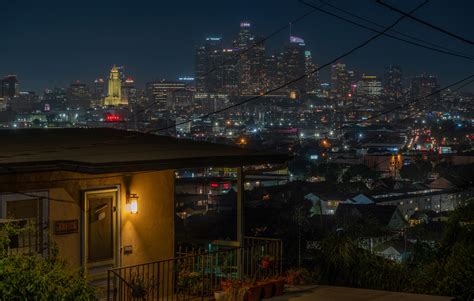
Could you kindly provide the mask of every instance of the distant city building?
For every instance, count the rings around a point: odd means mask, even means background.
[[[19,113],[27,113],[35,111],[39,106],[39,99],[38,95],[34,92],[20,92],[19,95],[13,98],[10,98],[9,105],[8,105],[11,110],[16,112]]]
[[[284,84],[285,80],[285,68],[284,57],[284,53],[281,52],[276,54],[268,56],[265,61],[266,75],[266,86],[267,90],[273,89],[280,86]]]
[[[219,92],[222,90],[223,82],[223,69],[217,67],[223,63],[222,37],[207,37],[203,46],[197,48],[196,53],[195,74],[196,86],[197,92]]]
[[[440,97],[439,93],[432,95],[439,87],[437,82],[437,78],[435,76],[427,75],[423,74],[412,79],[411,83],[410,92],[410,97],[412,100],[427,97],[423,100],[432,102],[437,101],[441,98]]]
[[[339,63],[332,65],[331,72],[331,83],[330,98],[335,99],[338,103],[343,101],[347,98],[351,91],[349,75],[346,69],[346,65],[342,63]]]
[[[237,67],[236,61],[237,61],[236,57],[238,54],[238,49],[232,48],[222,49],[223,61],[227,63],[221,65],[222,71],[222,89],[220,89],[220,92],[230,95],[234,96],[239,94],[239,73]]]
[[[186,89],[173,89],[175,90],[171,90],[171,92],[167,94],[167,108],[171,110],[179,110],[177,109],[183,110],[190,109],[193,103],[194,97],[194,91],[193,91]]]
[[[104,106],[110,106],[127,105],[129,100],[122,98],[122,88],[119,69],[114,65],[111,70],[108,81],[108,91],[107,95],[104,100]]]
[[[14,98],[14,97],[19,95],[20,92],[19,87],[19,82],[16,75],[6,75],[1,81],[0,93],[0,97],[9,98]]]
[[[371,98],[376,98],[381,96],[382,94],[383,89],[381,81],[378,80],[377,76],[363,75],[361,80],[358,82],[357,87],[357,96],[359,96]]]
[[[314,92],[319,89],[319,71],[312,73],[313,71],[317,69],[317,65],[314,64],[312,56],[311,51],[307,50],[305,52],[305,74],[309,74],[306,79],[306,89],[304,89],[308,92]]]
[[[94,80],[94,83],[92,92],[92,96],[97,99],[101,99],[105,97],[105,82],[103,78],[98,78]]]
[[[398,66],[393,66],[391,65],[385,68],[384,79],[384,94],[391,100],[395,100],[399,99],[402,95],[403,91],[402,84],[402,69]]]
[[[237,62],[237,66],[239,74],[239,89],[241,95],[245,95],[254,94],[254,91],[252,91],[252,86],[251,79],[252,81],[251,68],[251,52],[246,50],[251,47],[254,42],[254,38],[251,31],[252,26],[250,22],[246,21],[242,21],[240,24],[240,30],[237,39],[234,43],[234,45],[240,52],[238,61]]]
[[[49,110],[63,110],[67,108],[67,97],[66,90],[62,88],[55,88],[51,90],[49,89],[48,89],[44,91],[42,104],[43,102],[43,108],[49,107]]]
[[[91,104],[91,98],[88,87],[86,84],[79,81],[70,84],[67,90],[67,103],[68,107],[75,108],[89,108]]]
[[[266,75],[265,64],[266,53],[265,46],[265,39],[262,37],[256,37],[251,39],[251,48],[248,52],[248,57],[250,65],[250,77],[249,75],[250,81],[248,85],[248,92],[252,94],[259,94],[265,91],[265,79]]]
[[[286,76],[285,80],[290,81],[300,77],[304,75],[306,71],[305,52],[306,45],[303,39],[295,36],[290,36],[290,41],[285,48],[285,52],[284,61],[286,65]],[[302,79],[287,86],[291,95],[291,91],[303,94],[306,92],[306,80]]]
[[[179,90],[185,90],[187,85],[183,82],[161,80],[161,81],[148,82],[146,85],[146,93],[149,103],[155,103],[158,110],[163,110],[169,106],[169,97],[171,97],[172,93]]]
[[[137,90],[135,86],[135,82],[133,78],[129,76],[122,83],[122,97],[123,101],[127,101],[128,104],[136,104],[137,102]]]

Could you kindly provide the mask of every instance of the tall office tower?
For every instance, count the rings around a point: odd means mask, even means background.
[[[91,93],[93,98],[98,100],[102,100],[104,98],[105,94],[105,83],[104,79],[100,78],[98,78],[94,80],[94,84]]]
[[[304,75],[306,71],[305,54],[305,43],[303,39],[295,36],[290,36],[290,41],[285,48],[284,62],[286,66],[286,74],[285,81],[290,81],[295,79]],[[306,91],[306,80],[302,79],[287,86],[290,91],[295,91],[300,94],[304,94]]]
[[[55,88],[51,90],[48,89],[44,91],[42,104],[43,103],[44,104],[44,108],[49,107],[49,110],[63,110],[67,108],[67,97],[66,90],[63,88]]]
[[[236,57],[238,53],[238,49],[232,48],[222,49],[223,62],[227,62],[221,66],[223,79],[222,80],[223,83],[221,93],[229,95],[234,96],[238,95],[239,91],[239,74],[236,62],[239,60]]]
[[[1,80],[0,93],[0,97],[9,98],[14,98],[14,97],[19,95],[20,92],[19,87],[19,83],[16,75],[7,75]]]
[[[170,110],[184,110],[188,111],[192,109],[192,106],[194,98],[194,92],[188,89],[176,89],[178,90],[173,90],[169,93],[167,95],[167,108]]]
[[[122,88],[120,76],[119,69],[114,65],[111,70],[109,75],[107,95],[104,100],[104,106],[111,106],[128,105],[128,100],[122,98]]]
[[[377,76],[363,75],[361,80],[357,83],[357,95],[360,96],[370,98],[372,99],[380,97],[382,94],[383,89],[381,81],[377,80]]]
[[[248,53],[248,57],[250,64],[250,81],[248,87],[249,92],[252,94],[259,94],[265,91],[265,76],[266,78],[265,62],[266,54],[264,38],[262,37],[256,37],[251,39],[251,49]]]
[[[239,86],[240,94],[245,95],[249,95],[255,93],[252,90],[252,76],[251,71],[252,67],[251,56],[251,51],[246,50],[251,47],[254,42],[254,38],[251,32],[251,23],[244,21],[240,23],[240,30],[237,39],[234,43],[234,46],[239,50],[240,54],[239,58],[237,62],[237,67],[239,74]]]
[[[220,66],[223,61],[222,38],[218,37],[207,37],[203,46],[197,48],[196,53],[195,75],[197,91],[203,93],[215,93],[221,91],[223,84],[223,70]]]
[[[85,83],[81,83],[79,80],[75,82],[70,84],[67,90],[66,97],[67,95],[67,103],[69,108],[77,108],[86,109],[90,107],[91,103],[91,98],[88,87]]]
[[[426,97],[423,101],[428,102],[434,102],[439,101],[440,97],[439,93],[433,95],[429,95],[436,91],[439,87],[437,82],[437,78],[435,76],[427,75],[423,74],[412,79],[411,84],[410,93],[410,97],[412,100],[421,98]]]
[[[278,73],[279,75],[278,65],[279,63],[277,55],[271,55],[267,57],[266,57],[265,61],[266,75],[266,84],[265,82],[266,89],[273,89],[273,88],[278,86]]]
[[[317,65],[313,63],[312,54],[311,56],[311,51],[307,50],[305,52],[305,72],[310,75],[308,75],[306,79],[306,91],[309,92],[315,92],[319,87],[319,70],[314,73],[312,73],[312,72],[317,69]]]
[[[123,101],[127,101],[128,104],[136,104],[137,102],[137,90],[135,86],[135,82],[133,78],[129,76],[122,83],[122,97]]]
[[[164,110],[169,106],[168,99],[172,93],[181,90],[186,90],[186,84],[182,82],[178,82],[162,80],[160,81],[155,81],[146,83],[146,93],[148,100],[149,104],[153,103],[156,104],[156,108],[159,110]]]
[[[403,92],[402,87],[402,69],[398,66],[394,66],[390,65],[385,68],[384,79],[384,94],[389,100],[393,101],[399,99],[402,95]]]
[[[331,73],[331,81],[330,98],[335,100],[339,103],[344,102],[348,97],[351,91],[350,84],[349,75],[346,69],[346,65],[342,63],[338,63],[333,65],[332,64]]]

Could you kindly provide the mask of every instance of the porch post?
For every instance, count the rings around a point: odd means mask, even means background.
[[[237,168],[238,181],[237,179],[237,240],[239,243],[241,247],[243,243],[244,231],[244,216],[243,212],[244,208],[244,185],[245,177],[243,169],[243,165]]]
[[[238,278],[241,279],[243,278],[243,250],[244,224],[244,216],[243,212],[244,208],[244,185],[245,177],[243,169],[243,165],[237,168],[237,173],[238,177],[237,182],[237,238],[236,238],[239,243],[240,248],[237,251],[237,266]]]

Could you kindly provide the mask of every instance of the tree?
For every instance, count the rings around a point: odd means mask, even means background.
[[[343,182],[348,183],[346,182],[350,182],[353,178],[359,178],[364,181],[371,179],[376,179],[377,177],[377,172],[363,164],[359,164],[357,165],[353,165],[348,168],[344,173],[342,177]]]
[[[422,182],[426,180],[429,174],[429,173],[433,171],[433,167],[429,161],[421,160],[416,160],[415,162],[406,166],[403,166],[400,172],[401,177],[404,178],[414,181]]]
[[[50,251],[48,256],[44,258],[39,255],[7,255],[7,249],[11,237],[19,233],[19,231],[27,231],[27,229],[20,228],[7,224],[3,224],[0,230],[0,295],[2,300],[95,300],[95,293],[94,288],[90,287],[82,271],[75,271],[66,266],[66,262],[60,259],[57,250],[54,246],[50,246]]]

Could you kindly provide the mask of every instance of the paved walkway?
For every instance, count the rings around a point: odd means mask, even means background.
[[[282,296],[269,299],[269,301],[349,301],[397,301],[401,300],[406,301],[447,301],[453,299],[449,297],[402,293],[385,291],[362,289],[331,286],[299,286],[297,287],[288,287],[285,294]]]

